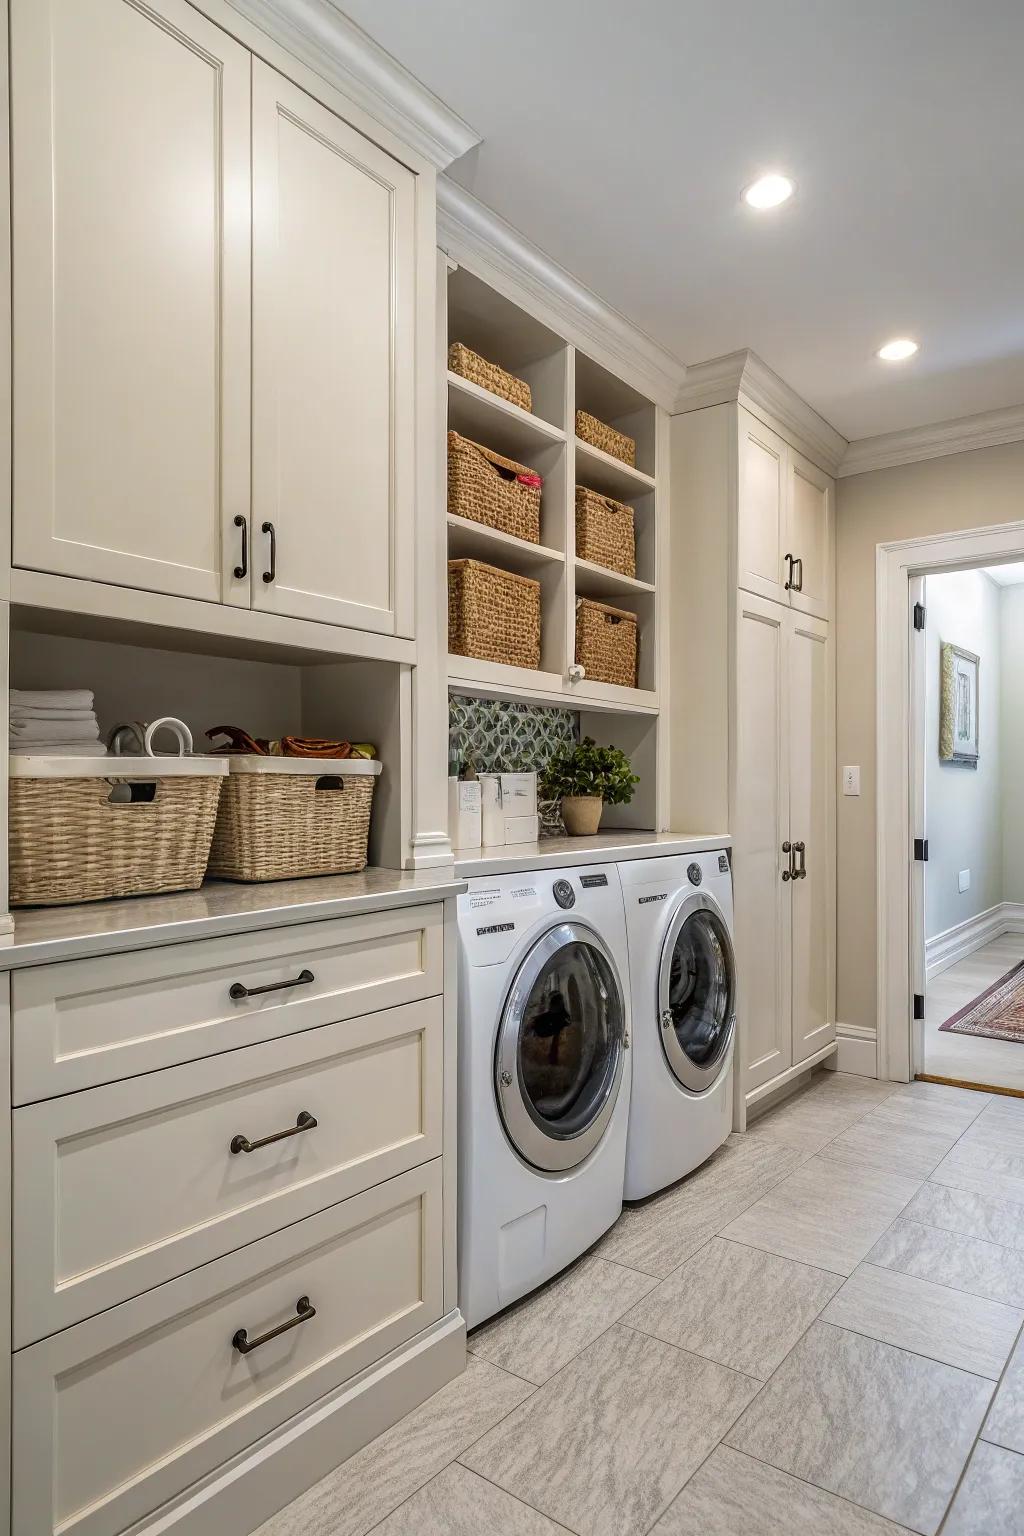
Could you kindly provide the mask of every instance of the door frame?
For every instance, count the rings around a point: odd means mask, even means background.
[[[914,878],[912,838],[926,834],[916,819],[923,811],[924,740],[913,724],[921,712],[913,697],[910,593],[912,578],[1024,559],[1024,520],[1009,523],[882,543],[876,546],[876,779],[877,1073],[881,1079],[909,1082],[915,1070],[912,995],[915,966],[920,966],[912,944],[912,921],[920,937],[924,930],[918,910],[924,883]]]

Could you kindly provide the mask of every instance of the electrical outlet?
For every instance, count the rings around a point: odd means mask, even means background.
[[[842,774],[842,788],[844,796],[860,796],[860,765],[852,765],[843,767]]]
[[[958,891],[962,894],[970,889],[970,869],[960,870],[958,876]]]

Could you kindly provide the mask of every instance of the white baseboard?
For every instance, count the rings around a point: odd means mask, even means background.
[[[454,1311],[370,1370],[320,1400],[182,1494],[130,1528],[125,1536],[247,1536],[283,1507],[420,1404],[464,1369],[466,1360],[466,1327],[460,1312]]]
[[[1006,933],[1024,933],[1024,903],[1001,902],[969,919],[926,940],[925,949],[926,978],[930,980],[980,948]]]
[[[834,1060],[835,1070],[873,1078],[877,1076],[877,1032],[875,1028],[837,1023],[837,1050]]]

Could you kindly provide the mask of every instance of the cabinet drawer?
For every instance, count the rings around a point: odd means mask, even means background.
[[[442,906],[433,904],[32,968],[14,974],[12,982],[13,1102],[21,1104],[98,1085],[433,995],[442,990]],[[238,993],[238,989],[271,988],[254,996]]]
[[[438,997],[145,1076],[17,1109],[13,1116],[14,1158],[15,1344],[19,1348],[441,1154],[443,1007]],[[236,1138],[252,1143],[287,1129],[296,1133],[246,1151]]]
[[[105,1536],[121,1530],[310,1403],[410,1338],[441,1315],[441,1163],[438,1159],[22,1351],[15,1356],[13,1529],[34,1535]],[[290,1320],[296,1325],[243,1355],[232,1342],[242,1328],[251,1342]],[[317,1315],[298,1323],[298,1303],[305,1296]]]

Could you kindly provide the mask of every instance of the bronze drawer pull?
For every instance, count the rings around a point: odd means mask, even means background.
[[[246,1355],[266,1343],[316,1316],[316,1309],[311,1305],[308,1296],[301,1296],[296,1303],[296,1316],[292,1318],[254,1339],[249,1340],[246,1328],[241,1328],[233,1335],[232,1346],[242,1354]]]
[[[315,979],[314,973],[305,967],[297,977],[279,982],[251,988],[240,982],[236,982],[229,988],[229,996],[235,1002],[243,999],[297,986],[311,984]]]
[[[298,1116],[294,1126],[266,1136],[255,1141],[251,1141],[242,1134],[235,1135],[230,1142],[229,1150],[232,1154],[249,1153],[279,1141],[290,1138],[317,1127],[319,1121],[311,1114],[303,1109]]]
[[[234,526],[241,530],[241,563],[234,568],[234,577],[239,580],[244,579],[248,573],[248,523],[245,517],[239,514],[233,518]]]
[[[794,872],[793,879],[803,879],[807,878],[806,861],[806,845],[802,840],[793,844],[794,852],[799,855],[799,863]]]

